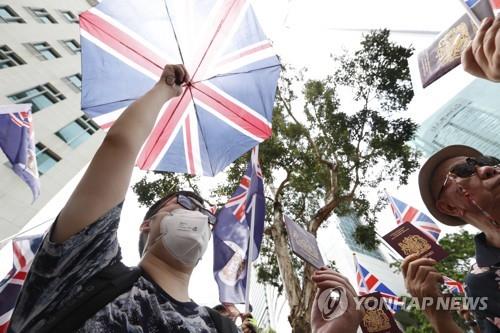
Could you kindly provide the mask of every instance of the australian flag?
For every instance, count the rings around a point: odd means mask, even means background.
[[[238,187],[231,198],[219,212],[217,216],[217,221],[214,231],[214,276],[219,288],[219,298],[222,303],[245,303],[247,269],[249,253],[249,246],[253,246],[251,262],[255,260],[258,256],[263,235],[265,212],[265,203],[262,174],[258,160],[258,146],[252,150],[251,161]],[[251,227],[253,223],[253,240],[250,245]]]
[[[394,215],[397,221],[398,225],[405,222],[409,222],[419,229],[437,243],[441,230],[435,222],[427,215],[421,212],[415,208],[396,198],[390,195],[387,195]]]
[[[44,235],[36,235],[34,236],[29,236],[16,238],[12,241],[13,251],[13,266],[11,270],[4,279],[0,281],[0,333],[4,333],[7,332],[8,325],[13,312],[16,301],[24,283],[34,257],[40,246]]]
[[[13,171],[27,183],[33,194],[33,202],[39,196],[40,190],[34,140],[34,134],[31,111],[31,104],[18,104],[10,105],[0,106],[0,147],[7,157],[12,167]]]
[[[354,261],[356,268],[356,278],[360,296],[375,292],[380,292],[382,298],[383,298],[389,309],[393,313],[395,313],[402,309],[403,301],[396,294],[383,283],[374,275],[370,272],[358,262],[356,257],[354,254]]]

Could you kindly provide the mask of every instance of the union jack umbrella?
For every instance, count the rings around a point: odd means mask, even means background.
[[[396,219],[398,225],[405,222],[409,222],[418,228],[433,240],[437,243],[441,230],[437,224],[427,215],[417,209],[398,199],[391,195],[387,194],[391,208]]]
[[[0,333],[6,333],[10,319],[12,315],[17,298],[20,292],[32,263],[33,259],[41,244],[44,235],[36,235],[16,238],[12,241],[13,251],[13,266],[11,270],[4,279],[0,281]]]
[[[215,175],[244,153],[271,136],[272,111],[281,64],[262,30],[248,0],[105,0],[80,16],[82,56],[82,109],[104,129],[108,129],[128,105],[148,91],[159,79],[165,64],[183,63],[192,77],[181,96],[166,103],[161,109],[154,129],[141,150],[137,163],[141,169],[176,172],[203,175]]]

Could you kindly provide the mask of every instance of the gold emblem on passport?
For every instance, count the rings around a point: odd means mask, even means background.
[[[451,29],[442,37],[437,46],[436,55],[440,64],[447,64],[451,62],[456,59],[460,58],[462,52],[467,46],[471,39],[466,22],[461,22],[456,26]]]
[[[362,320],[364,325],[368,332],[378,332],[391,329],[391,324],[390,319],[382,309],[375,309],[371,310],[367,310]]]
[[[422,237],[418,235],[412,235],[405,237],[402,241],[398,243],[398,245],[404,253],[404,257],[412,254],[416,254],[420,255],[426,252],[431,249],[431,244],[427,240]]]

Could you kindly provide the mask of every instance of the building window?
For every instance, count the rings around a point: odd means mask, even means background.
[[[65,77],[65,80],[69,83],[72,88],[76,88],[79,92],[80,90],[81,92],[82,80],[81,74],[78,73],[73,75]]]
[[[75,54],[80,53],[81,49],[79,42],[74,39],[70,39],[72,40],[65,40],[61,41],[68,50],[70,53]]]
[[[63,16],[66,20],[67,22],[72,23],[78,23],[79,21],[78,17],[71,11],[66,10],[68,11],[61,10],[62,17]]]
[[[47,10],[42,8],[29,8],[29,9],[34,17],[37,18],[40,23],[57,23],[57,22],[53,16],[49,14]]]
[[[59,130],[56,134],[60,138],[67,143],[70,147],[75,148],[85,141],[99,129],[98,125],[96,124],[86,116],[84,115]]]
[[[4,5],[0,5],[0,23],[26,23],[10,6]]]
[[[0,48],[0,69],[8,67],[13,67],[19,65],[25,64],[26,62],[21,58],[13,51],[6,45],[1,45]]]
[[[59,58],[62,56],[52,47],[51,47],[49,43],[45,42],[40,42],[36,43],[32,43],[28,45],[37,53],[37,54],[39,58],[43,58],[45,60],[49,60],[57,58]]]
[[[48,83],[8,96],[10,100],[18,104],[27,103],[32,103],[32,112],[34,113],[40,111],[40,110],[56,103],[60,101],[65,99],[65,96],[50,84]]]
[[[61,160],[61,158],[41,143],[37,143],[35,146],[37,164],[39,175],[43,175],[57,163]]]

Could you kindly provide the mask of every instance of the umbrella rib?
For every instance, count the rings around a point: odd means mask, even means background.
[[[230,14],[232,9],[235,4],[236,1],[233,1],[230,8],[228,10],[225,14],[224,18],[222,19],[210,41],[209,45],[208,46],[204,52],[194,72],[191,77],[194,78],[207,54],[214,41],[226,20],[227,16]]]
[[[164,0],[165,10],[166,8],[167,15],[169,19],[170,24],[172,28],[172,31],[174,35],[181,60],[184,66],[185,64],[184,59],[182,53],[176,31],[175,30],[167,4],[167,0]]]
[[[198,126],[200,130],[202,138],[202,140],[198,140],[204,143],[203,144],[205,147],[205,151],[206,149],[208,157],[208,161],[210,168],[211,174],[215,176],[215,172],[211,162],[210,156],[209,152],[208,147],[205,140],[205,135],[202,125],[201,127],[202,122],[201,122],[199,117],[196,103],[194,103],[194,98],[191,89],[191,87],[189,87],[189,92],[191,96],[192,101],[195,109],[195,115],[198,121]]]
[[[281,66],[281,64],[277,64],[275,65],[267,66],[250,70],[245,71],[229,72],[231,73],[218,74],[208,78],[201,80],[197,81],[193,81],[193,84],[200,82],[208,81],[212,79],[235,75],[242,74],[246,74],[251,73],[257,71],[268,69]]]

